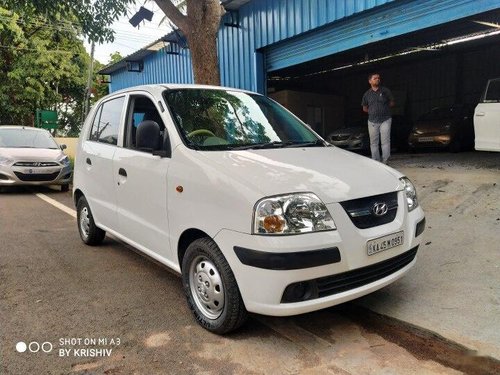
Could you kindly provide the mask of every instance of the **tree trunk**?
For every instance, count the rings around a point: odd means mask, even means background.
[[[224,14],[224,10],[218,0],[187,0],[187,16],[182,15],[170,0],[155,0],[165,14],[182,32],[186,37],[191,53],[192,63],[195,83],[199,84],[220,85],[220,80],[218,59],[217,52],[217,35],[219,28],[221,18]]]
[[[217,52],[217,35],[223,10],[218,0],[187,0],[187,11],[189,22],[189,29],[186,35],[192,55],[192,59],[194,78],[195,83],[215,85],[220,85],[220,80],[218,59]]]

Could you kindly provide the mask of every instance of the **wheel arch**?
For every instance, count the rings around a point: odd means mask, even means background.
[[[208,234],[203,231],[199,229],[194,228],[190,228],[185,230],[181,235],[178,240],[177,253],[178,257],[179,267],[182,268],[182,264],[185,253],[189,245],[194,241],[200,238],[206,237],[211,238]]]
[[[83,192],[79,189],[76,189],[73,194],[73,198],[75,207],[77,206],[79,199],[83,196],[84,196]]]

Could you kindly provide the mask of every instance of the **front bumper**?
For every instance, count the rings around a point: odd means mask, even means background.
[[[72,170],[70,165],[58,165],[60,166],[42,167],[26,167],[16,166],[0,167],[0,186],[29,185],[60,185],[69,183],[71,180]]]
[[[300,314],[336,305],[365,295],[381,288],[393,282],[405,274],[415,263],[415,255],[395,271],[383,274],[376,280],[371,279],[366,283],[353,284],[352,288],[331,294],[297,302],[284,301],[284,294],[287,287],[293,284],[326,278],[376,265],[397,257],[416,249],[422,240],[422,236],[417,234],[417,224],[424,219],[424,214],[420,206],[408,214],[402,191],[398,196],[399,209],[395,218],[392,222],[371,228],[359,229],[355,227],[340,204],[327,204],[337,226],[337,230],[333,231],[287,236],[266,236],[252,235],[224,229],[214,238],[230,265],[238,284],[243,300],[248,311],[261,314],[276,316],[284,316]],[[288,263],[281,267],[264,267],[258,264],[250,265],[249,261],[241,262],[234,247],[256,250],[270,255],[277,254],[277,258],[271,261],[271,265],[284,265],[279,255],[285,253],[298,253],[317,250],[334,252],[336,248],[341,256],[338,260],[334,254],[323,264],[304,264],[305,268],[290,267]],[[404,230],[404,243],[396,247],[368,256],[367,251],[367,241],[376,238]],[[292,266],[297,264],[292,261]]]
[[[447,134],[421,135],[411,134],[408,141],[410,147],[415,148],[438,147],[446,147],[450,145],[451,141],[451,135]]]

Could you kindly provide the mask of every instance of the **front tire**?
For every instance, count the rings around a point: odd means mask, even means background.
[[[89,206],[87,200],[83,196],[78,200],[77,207],[77,220],[79,233],[81,238],[84,243],[88,245],[93,246],[100,244],[103,240],[105,236],[106,232],[96,226]]]
[[[216,244],[209,238],[201,238],[191,243],[187,249],[182,264],[182,275],[183,285],[189,307],[200,325],[213,333],[224,334],[239,328],[245,321],[247,317],[247,312],[244,305],[232,270]]]

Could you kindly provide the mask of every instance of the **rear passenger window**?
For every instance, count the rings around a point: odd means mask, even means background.
[[[120,122],[124,101],[125,97],[120,97],[105,102],[101,105],[94,120],[89,140],[115,145],[117,145]]]

